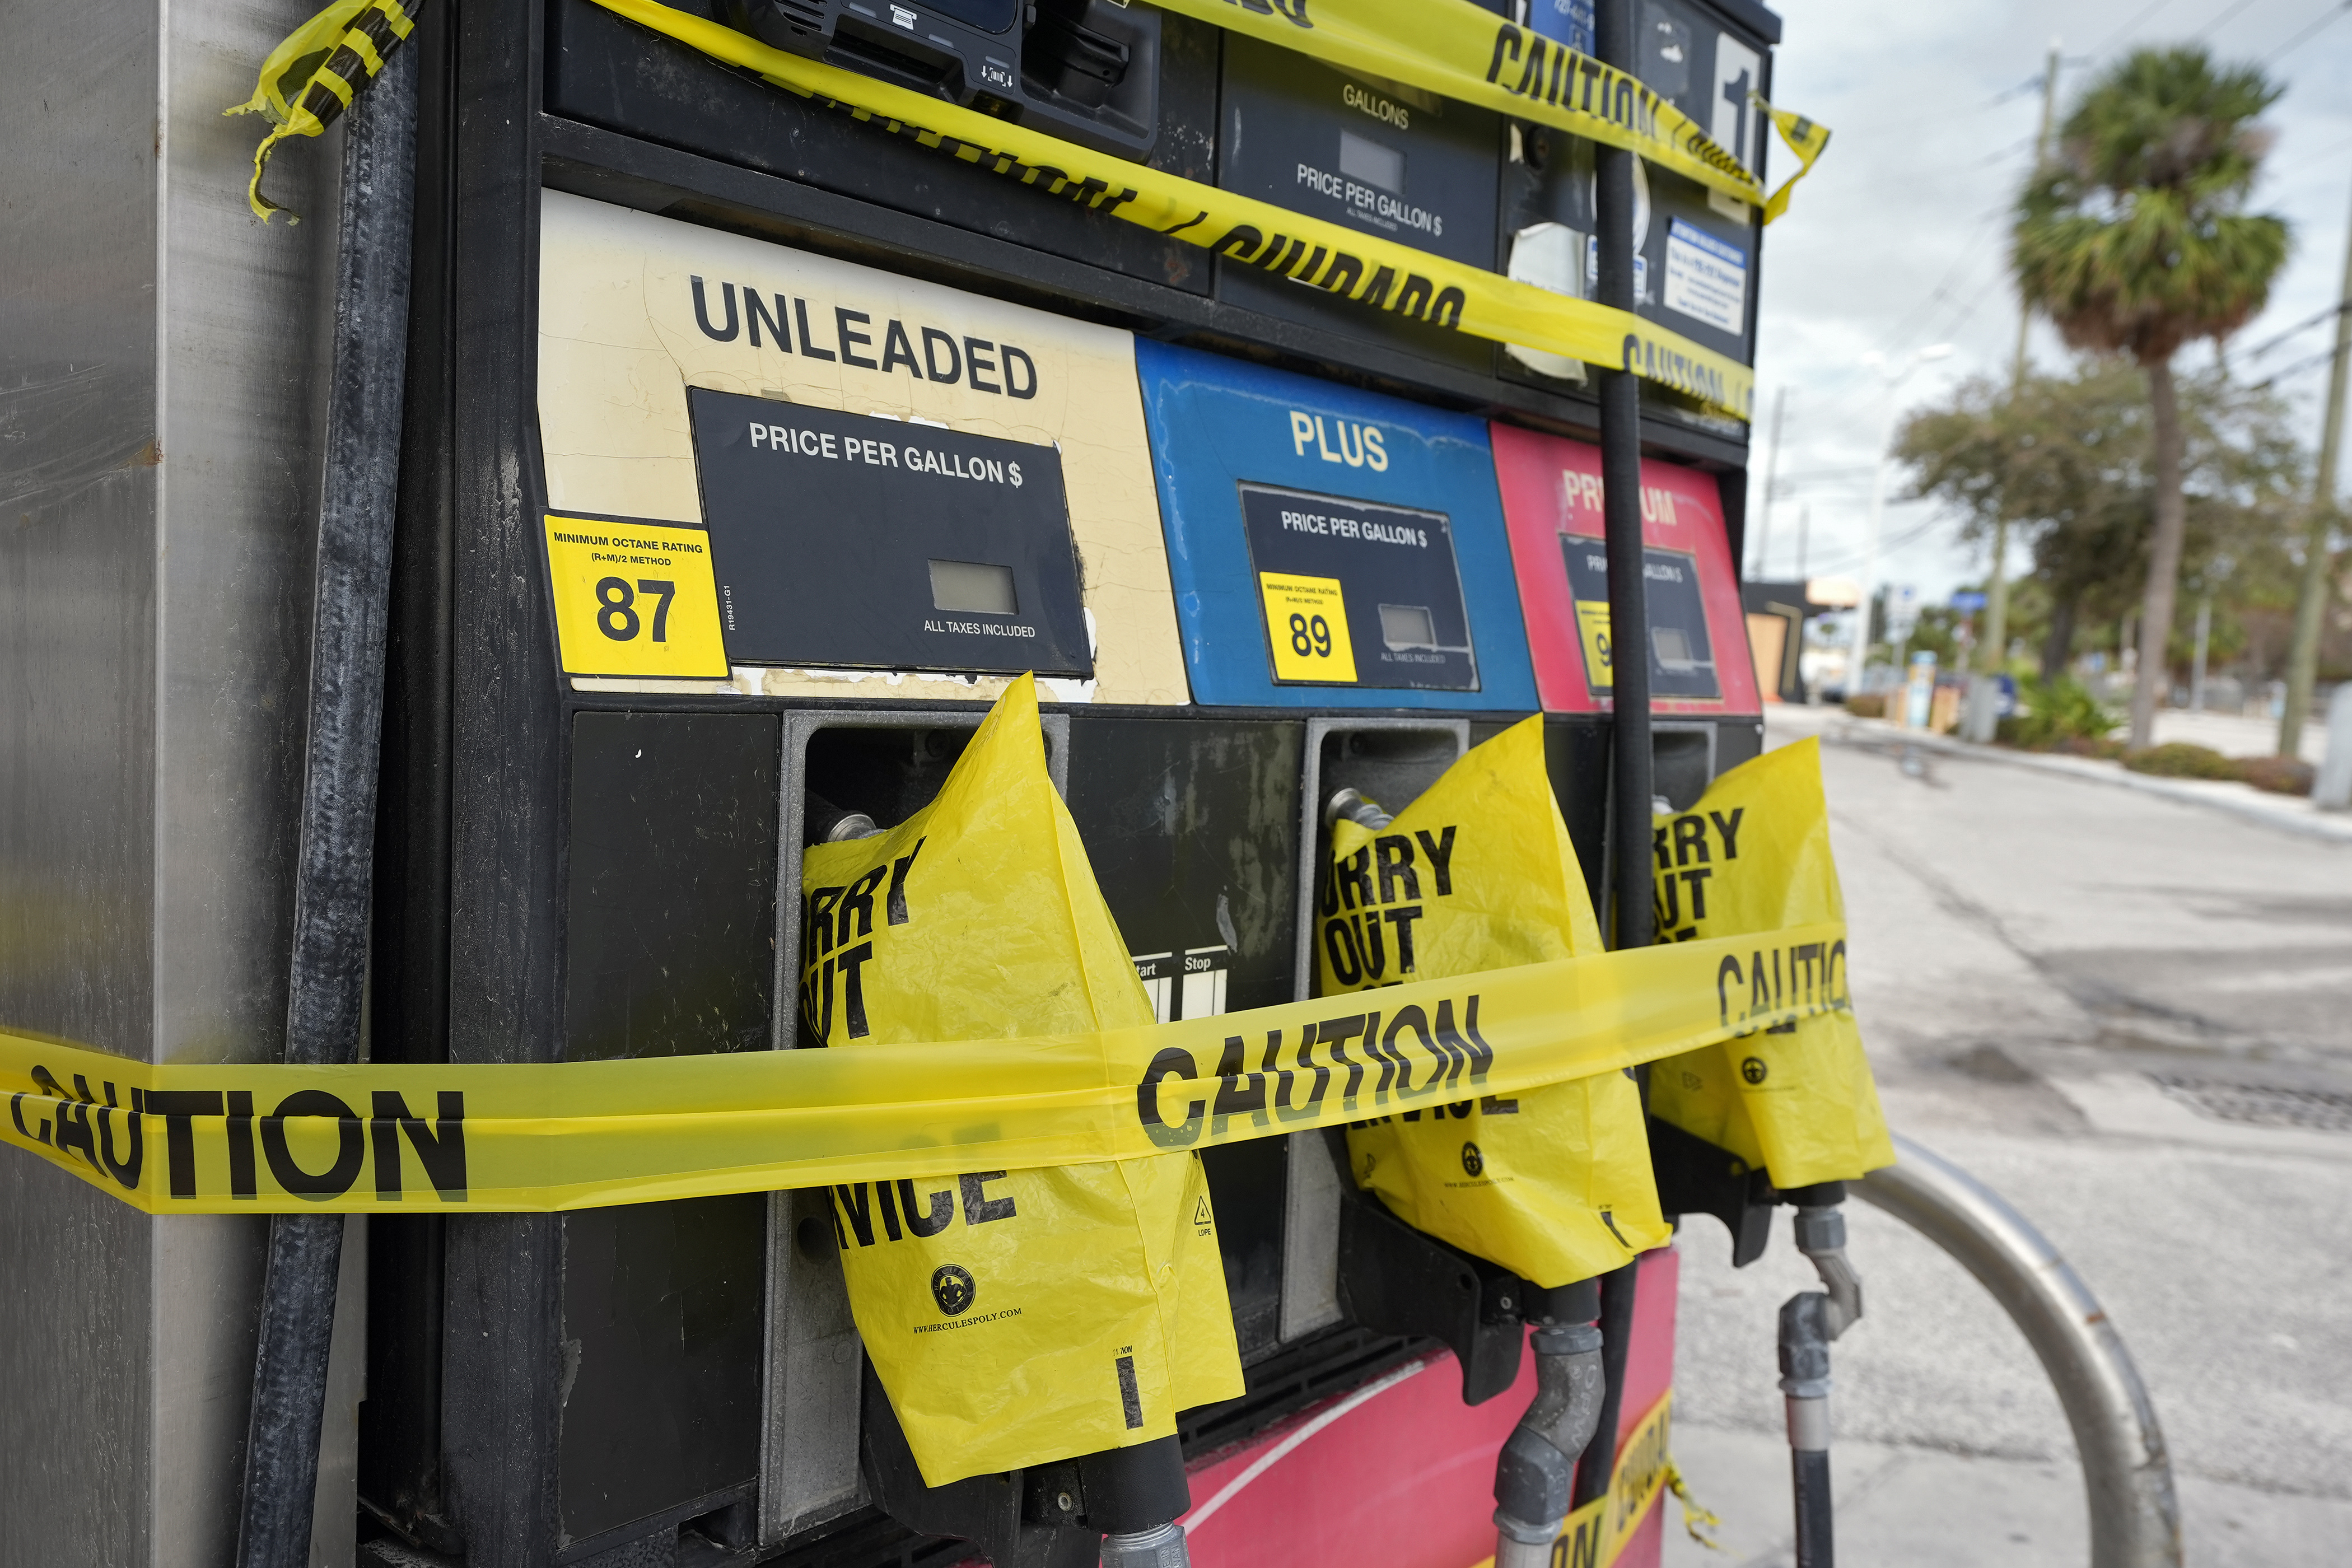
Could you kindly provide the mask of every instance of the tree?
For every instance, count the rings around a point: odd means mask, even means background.
[[[2141,374],[2129,362],[2088,356],[2065,375],[2030,374],[2012,389],[1982,376],[1962,383],[1945,401],[1916,412],[1898,431],[1894,456],[1906,468],[1912,497],[1938,500],[1959,514],[1963,542],[1983,542],[2004,510],[2032,546],[2035,567],[2021,592],[2013,630],[2039,624],[2044,679],[2064,672],[2079,626],[2113,624],[2130,608],[2147,574],[2149,520],[2156,510],[2151,416]],[[2179,393],[2183,527],[2181,567],[2201,589],[2223,576],[2210,570],[2217,557],[2240,563],[2231,590],[2251,590],[2261,579],[2242,564],[2282,554],[2305,469],[2284,402],[2273,394],[2240,387],[2217,372],[2183,378]]]
[[[2136,750],[2150,742],[2158,682],[2165,678],[2186,524],[2182,420],[2171,362],[2184,343],[2228,335],[2262,307],[2288,248],[2285,223],[2242,210],[2271,138],[2254,121],[2279,94],[2256,68],[2218,68],[2202,47],[2137,50],[2092,82],[2062,127],[2058,156],[2031,181],[2017,204],[2011,248],[2021,296],[2075,347],[2128,354],[2146,374],[2150,421],[2153,505],[2129,743]]]

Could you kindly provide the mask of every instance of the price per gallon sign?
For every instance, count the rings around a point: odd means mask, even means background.
[[[1093,672],[1059,454],[1053,447],[973,435],[941,427],[696,388],[688,395],[704,515],[709,531],[727,656],[736,665],[999,672],[1087,677]]]
[[[1476,690],[1479,683],[1449,519],[1444,514],[1245,483],[1239,487],[1244,529],[1260,595],[1274,679],[1279,684],[1347,685],[1378,689]]]

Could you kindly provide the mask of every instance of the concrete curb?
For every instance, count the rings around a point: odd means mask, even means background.
[[[2321,814],[2304,797],[2272,796],[2240,782],[2176,780],[2130,772],[2117,763],[2084,758],[2022,752],[2002,747],[1977,744],[1898,727],[1885,721],[1844,715],[1823,726],[1824,736],[1915,745],[1938,754],[2009,765],[2131,790],[2221,812],[2278,831],[2338,844],[2352,844],[2352,815]]]

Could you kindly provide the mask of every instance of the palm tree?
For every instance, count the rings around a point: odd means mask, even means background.
[[[2024,300],[2051,319],[2072,347],[2131,355],[2147,374],[2156,492],[2129,743],[2135,751],[2149,744],[2158,681],[2168,676],[2168,656],[2185,527],[2182,422],[2171,364],[2177,351],[2192,340],[2226,337],[2263,306],[2289,247],[2284,221],[2242,210],[2271,138],[2254,121],[2280,94],[2256,68],[2219,68],[2200,47],[2137,50],[2091,83],[2062,128],[2057,157],[2037,172],[2017,203],[2011,256]]]

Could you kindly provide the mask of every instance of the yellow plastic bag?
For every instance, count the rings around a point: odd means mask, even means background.
[[[854,1317],[929,1485],[1147,1442],[1172,1434],[1177,1412],[1244,1392],[1206,1179],[1196,1155],[1181,1153],[1136,1161],[839,1186],[831,1191]],[[1151,1025],[1154,1015],[1046,767],[1033,679],[1024,676],[996,703],[931,805],[885,835],[809,848],[803,861],[803,1036],[846,1049],[866,1043],[962,1040]],[[942,1117],[986,1117],[987,1083],[940,1082]]]
[[[1656,1063],[1651,1074],[1651,1113],[1767,1170],[1776,1187],[1791,1188],[1860,1177],[1895,1160],[1853,1014],[1847,1009],[1763,1030]],[[1830,842],[1817,741],[1810,739],[1752,760],[1718,778],[1691,812],[1657,817],[1653,847],[1660,942],[1769,931],[1789,925],[1844,919]],[[1841,941],[1818,956],[1814,973],[1784,973],[1776,958],[1725,959],[1717,984],[1759,1005],[1813,984],[1846,994],[1845,952]]]
[[[1324,994],[1596,953],[1603,947],[1584,880],[1545,773],[1541,719],[1532,717],[1470,752],[1384,829],[1343,820],[1334,825],[1332,863],[1317,927]],[[1359,1183],[1410,1225],[1549,1289],[1611,1270],[1668,1238],[1654,1188],[1639,1094],[1629,1076],[1616,1070],[1506,1099],[1482,1095],[1349,1127],[1349,1165]],[[1385,1026],[1389,1037],[1415,1026],[1402,1011]]]

